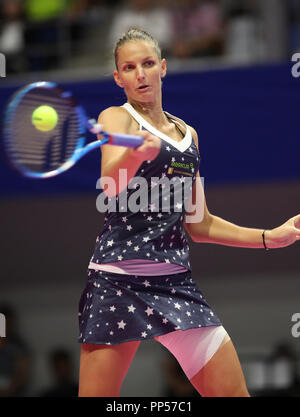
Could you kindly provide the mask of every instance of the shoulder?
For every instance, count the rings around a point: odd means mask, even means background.
[[[107,121],[115,119],[116,117],[121,120],[124,121],[128,121],[132,120],[128,112],[125,108],[116,106],[111,106],[113,107],[109,107],[102,111],[99,115],[98,120]]]
[[[112,130],[115,132],[120,129],[123,131],[128,131],[130,128],[132,123],[132,119],[130,115],[126,109],[122,107],[113,106],[104,110],[99,114],[98,118],[98,122],[103,125],[104,130]]]

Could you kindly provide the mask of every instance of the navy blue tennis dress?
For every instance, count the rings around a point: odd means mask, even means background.
[[[160,137],[162,141],[160,153],[154,161],[144,161],[126,188],[119,195],[112,198],[106,198],[107,208],[103,230],[97,237],[94,251],[89,265],[86,285],[79,302],[79,342],[84,343],[113,345],[128,341],[149,339],[174,331],[222,324],[203,296],[192,276],[189,255],[189,247],[184,228],[185,202],[191,194],[199,165],[200,157],[189,128],[186,125],[186,134],[179,143],[158,131],[139,115],[128,102],[124,106],[139,123],[141,127]],[[132,260],[145,260],[145,274],[129,274],[110,272],[91,267],[119,263]],[[161,269],[161,275],[146,275],[147,259],[156,262]],[[165,264],[174,265],[176,273],[166,273]],[[175,123],[179,120],[167,113],[167,117]]]

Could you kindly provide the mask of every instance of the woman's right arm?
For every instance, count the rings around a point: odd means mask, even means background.
[[[103,130],[114,133],[132,134],[144,137],[144,143],[137,148],[129,148],[121,146],[109,145],[105,145],[101,147],[102,158],[101,161],[101,181],[102,187],[106,194],[111,197],[121,192],[135,175],[141,164],[146,160],[154,160],[159,153],[161,145],[161,140],[155,136],[146,131],[136,131],[134,124],[132,119],[126,110],[120,107],[110,107],[99,114],[98,122],[103,126]],[[103,176],[112,178],[116,185],[116,193],[113,193],[102,181]],[[119,169],[127,169],[127,181],[119,185]],[[100,134],[98,139],[101,139]]]

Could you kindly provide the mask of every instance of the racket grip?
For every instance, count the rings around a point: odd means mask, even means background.
[[[130,135],[114,134],[109,134],[108,137],[108,144],[135,148],[139,146],[144,142],[144,138],[139,136]]]

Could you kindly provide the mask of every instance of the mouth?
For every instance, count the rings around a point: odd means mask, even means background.
[[[151,87],[148,85],[143,85],[139,87],[136,89],[139,91],[145,91],[149,89]]]

